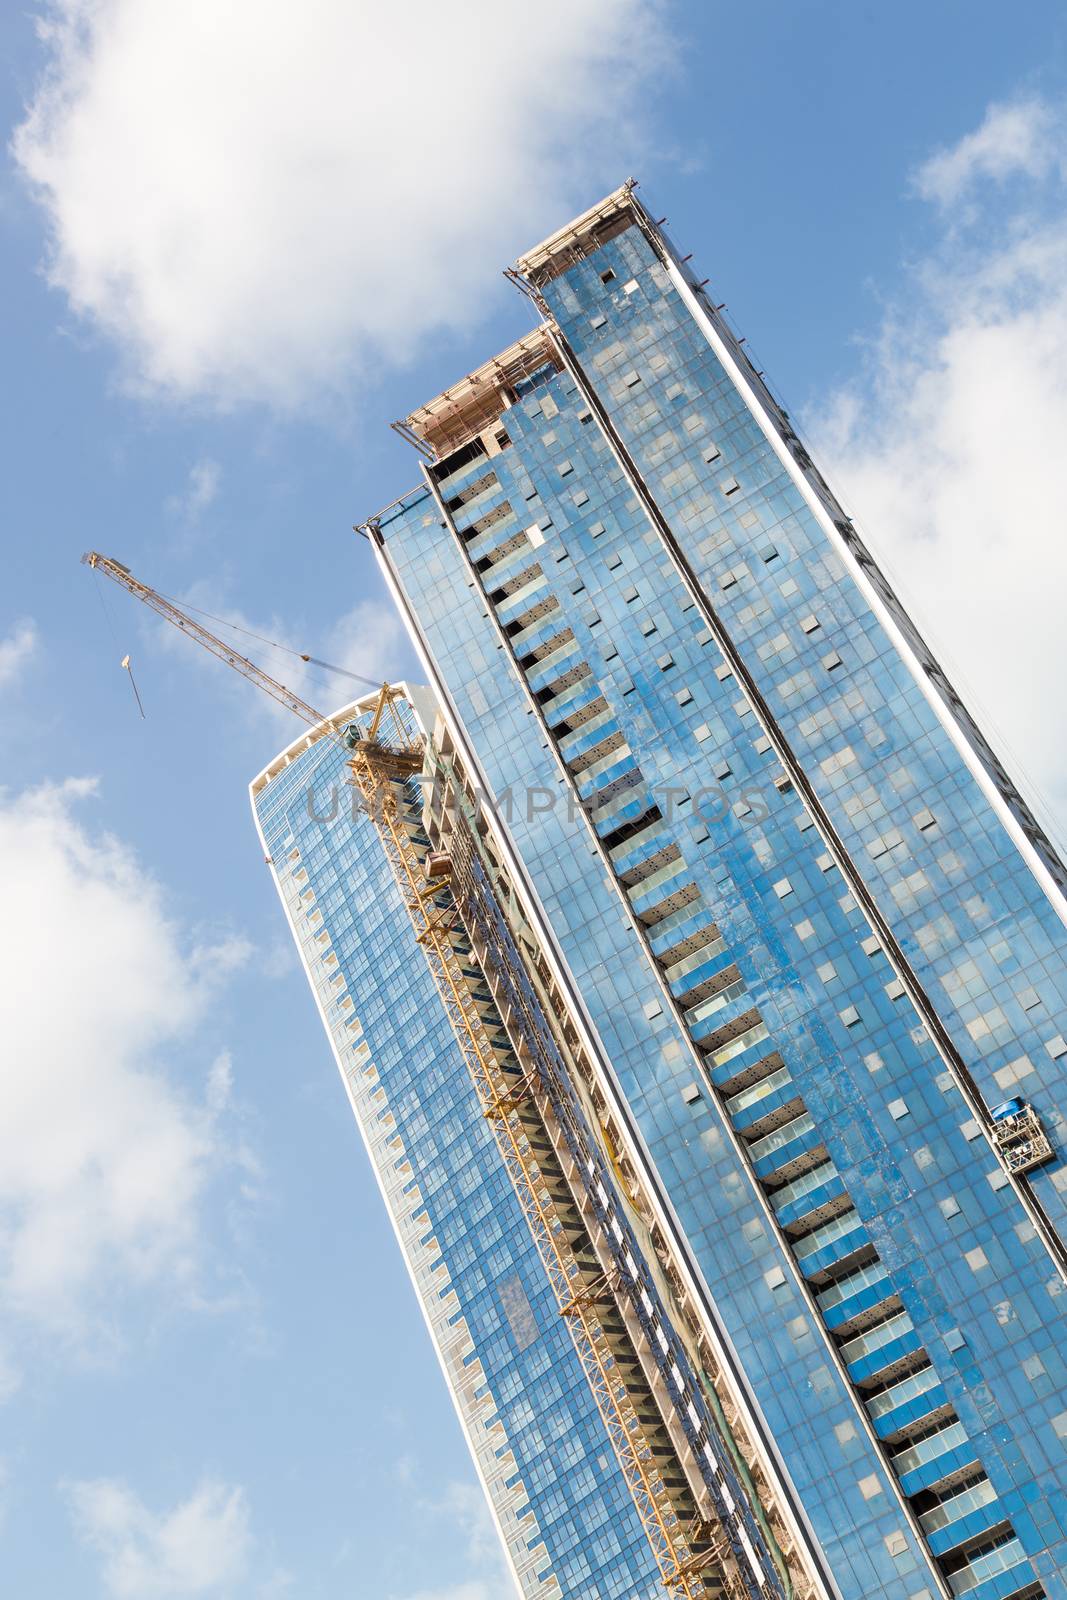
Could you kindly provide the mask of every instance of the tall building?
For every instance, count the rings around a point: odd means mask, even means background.
[[[296,740],[252,783],[256,822],[351,1104],[483,1488],[488,1496],[521,1594],[539,1599],[585,1594],[620,1600],[644,1600],[658,1591],[656,1564],[584,1372],[465,1061],[375,829],[348,784],[350,756],[337,734],[374,713],[356,703]],[[436,716],[429,694],[402,686],[397,692],[405,734],[424,740]],[[416,821],[422,800],[418,789],[405,803]]]
[[[511,274],[540,312],[539,328],[397,425],[423,455],[421,484],[364,525],[430,685],[367,699],[289,750],[253,786],[264,839],[502,1530],[528,1595],[726,1595],[998,1599],[1067,1596],[1067,1171],[1063,1162],[1067,995],[1067,876],[1057,854],[904,610],[719,309],[627,185],[521,259]],[[348,760],[363,810],[318,823],[306,785]],[[447,1353],[458,1326],[480,1381],[469,1395]],[[447,1276],[448,1318],[420,1253],[431,1239]],[[508,1468],[492,1475],[477,1403]],[[574,1418],[566,1450],[549,1438],[565,1411]],[[537,1387],[551,1371],[567,1399]]]

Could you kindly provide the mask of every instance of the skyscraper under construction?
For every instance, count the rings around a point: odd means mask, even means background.
[[[345,708],[286,749],[252,784],[258,827],[429,1327],[523,1596],[647,1600],[652,1594],[987,1599],[1067,1597],[1067,1175],[1062,1158],[1067,1040],[1067,874],[1054,849],[905,612],[738,338],[628,184],[521,259],[511,274],[541,317],[537,329],[398,425],[422,455],[422,482],[363,527],[420,656],[427,688],[397,685]]]

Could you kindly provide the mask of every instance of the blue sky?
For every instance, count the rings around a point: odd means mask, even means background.
[[[652,4],[652,0],[388,7],[329,0],[293,7],[67,0],[49,9],[0,13],[4,123],[12,142],[0,187],[6,566],[0,604],[5,1067],[0,1102],[0,1569],[19,1597],[500,1600],[508,1593],[445,1394],[256,844],[245,786],[291,733],[278,712],[78,566],[87,547],[116,554],[157,587],[361,672],[400,674],[414,666],[353,523],[417,481],[415,458],[386,425],[529,327],[529,306],[499,276],[503,265],[630,173],[726,301],[922,621],[1062,836],[1067,763],[1048,730],[1063,677],[1067,400],[1067,23],[1060,5],[961,3]],[[342,696],[336,683],[303,674],[300,690],[327,707]],[[148,717],[141,722],[119,659],[130,650]]]

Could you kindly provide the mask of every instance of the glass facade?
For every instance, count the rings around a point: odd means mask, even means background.
[[[1067,1373],[1063,1084],[1067,971],[1061,863],[924,645],[735,337],[627,187],[521,261],[515,275],[540,308],[542,328],[405,421],[427,458],[423,484],[366,527],[469,772],[486,793],[542,941],[551,949],[658,1193],[706,1318],[728,1349],[749,1411],[769,1442],[772,1477],[816,1550],[814,1587],[846,1597],[1067,1596]]]
[[[345,751],[334,728],[368,716],[357,705],[284,751],[251,786],[257,826],[430,1333],[522,1594],[533,1600],[569,1600],[573,1596],[644,1600],[662,1594],[655,1565],[564,1321],[560,1318],[534,1244],[376,835],[367,815],[354,806]]]

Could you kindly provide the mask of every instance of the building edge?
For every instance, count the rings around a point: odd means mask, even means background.
[[[498,1443],[486,1424],[497,1406],[490,1395],[488,1406],[473,1399],[480,1362],[468,1372],[468,1382],[461,1387],[449,1369],[446,1350],[452,1327],[439,1282],[428,1295],[420,1284],[416,1264],[416,1251],[425,1250],[417,1228],[406,1238],[399,1206],[394,1203],[384,1168],[373,1143],[370,1128],[349,1078],[315,977],[300,938],[294,937],[303,969],[398,1248],[432,1348],[517,1594],[529,1600],[556,1600],[561,1588],[550,1567],[546,1581],[530,1585],[536,1555],[541,1562],[548,1554],[537,1529],[522,1524],[522,1516],[530,1517],[523,1504],[523,1491],[507,1491]],[[276,862],[271,858],[256,802],[269,782],[322,739],[337,735],[344,726],[375,706],[379,691],[372,691],[328,713],[314,728],[304,730],[249,782],[249,798],[255,829],[286,921],[296,934]],[[422,686],[397,684],[413,707],[427,737],[432,733],[432,719],[427,729],[425,719],[433,704],[432,694]],[[501,1500],[510,1495],[518,1535],[514,1543],[529,1559],[521,1561],[503,1525]],[[474,1348],[463,1322],[460,1326],[472,1353]]]

